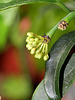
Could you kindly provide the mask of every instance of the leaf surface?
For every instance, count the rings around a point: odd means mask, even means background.
[[[32,100],[50,100],[45,92],[44,87],[43,80],[42,80],[36,89],[33,95]]]
[[[50,57],[48,61],[46,63],[46,67],[45,76],[43,80],[39,85],[35,91],[33,96],[32,99],[33,100],[61,100],[60,92],[59,87],[59,83],[60,71],[62,66],[70,51],[75,44],[75,31],[71,32],[62,36],[63,37],[59,38],[57,42],[55,43],[50,52]],[[67,65],[63,74],[64,74],[63,85],[63,97],[66,91],[67,93],[67,91],[71,86],[75,79],[75,54],[73,54],[73,55],[70,59]]]
[[[63,95],[66,93],[71,86],[75,80],[75,53],[74,53],[69,61],[69,62],[66,67],[64,73],[63,87]]]
[[[5,9],[12,7],[21,5],[34,3],[38,2],[42,2],[40,3],[44,2],[55,3],[58,1],[56,0],[11,0],[11,1],[4,3],[3,4],[1,0],[0,5],[0,10]]]
[[[48,95],[51,99],[52,100],[61,100],[61,98],[59,90],[59,81],[60,71],[63,64],[71,49],[75,44],[75,31],[71,32],[62,36],[59,40],[55,43],[50,52],[50,58],[46,63],[46,69],[44,81],[45,87],[45,89]],[[68,82],[68,80],[65,81]]]

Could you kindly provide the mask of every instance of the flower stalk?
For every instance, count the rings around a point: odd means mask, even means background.
[[[27,33],[27,37],[26,41],[27,43],[26,47],[29,48],[27,49],[32,51],[29,53],[34,54],[35,54],[35,58],[36,58],[40,59],[43,55],[43,59],[46,61],[49,57],[48,52],[48,44],[51,40],[51,39],[55,33],[57,29],[63,30],[62,31],[66,29],[70,21],[74,18],[75,18],[75,12],[72,12],[70,13],[55,25],[50,31],[45,34],[47,35],[42,36],[35,34],[31,32],[29,32]]]
[[[58,28],[59,23],[62,21],[67,21],[65,22],[69,24],[71,20],[75,18],[75,12],[70,12],[69,14],[60,21],[48,32],[45,34],[47,35],[51,38],[52,38]]]

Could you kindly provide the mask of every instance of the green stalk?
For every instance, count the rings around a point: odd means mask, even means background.
[[[70,23],[71,20],[75,18],[75,12],[72,12],[68,14],[64,19],[67,23]]]
[[[56,4],[62,8],[62,9],[68,13],[72,12],[61,2],[59,1],[56,3],[54,4]]]
[[[70,23],[71,20],[75,18],[75,12],[73,12],[69,13],[66,17],[64,17],[61,21],[63,20],[67,22],[68,23]],[[55,33],[58,28],[58,25],[60,21],[50,30],[50,31],[45,34],[48,35],[50,38],[51,39]]]

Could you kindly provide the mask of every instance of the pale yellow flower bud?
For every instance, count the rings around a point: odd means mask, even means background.
[[[35,54],[35,58],[38,58],[38,54]]]
[[[36,38],[35,37],[35,41],[38,41],[40,39]]]
[[[32,45],[33,42],[29,41],[28,44]]]
[[[29,49],[27,50],[31,50],[32,48],[33,47],[29,44],[28,44],[25,46]]]
[[[33,42],[34,40],[34,38],[30,38],[30,42]]]
[[[27,35],[27,36],[32,37],[33,37],[33,33],[32,32],[28,32]]]
[[[33,48],[30,46],[29,45],[28,50],[31,50]]]
[[[49,57],[48,54],[44,56],[44,60],[46,61]]]
[[[31,49],[31,52],[29,53],[34,54],[35,52],[35,48]]]
[[[42,53],[37,53],[36,55],[35,53],[35,58],[41,59],[40,58],[42,57]]]
[[[27,37],[26,42],[29,42],[30,41],[30,37]]]
[[[38,59],[40,59],[42,57],[42,53],[39,53],[38,55]]]
[[[38,43],[35,41],[34,40],[33,45],[36,45]]]
[[[40,52],[40,50],[38,50],[37,49],[36,54]]]
[[[28,44],[27,43],[26,48],[28,48]]]

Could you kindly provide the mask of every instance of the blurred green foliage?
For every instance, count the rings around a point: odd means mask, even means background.
[[[5,11],[0,11],[0,51],[3,50],[7,42],[8,34],[9,29],[13,22],[16,15],[17,9],[18,8],[11,8],[13,9],[3,10]]]
[[[7,3],[13,0],[0,0],[0,3]]]
[[[30,95],[32,92],[32,86],[30,80],[28,80],[22,77],[16,77],[12,76],[7,78],[3,81],[1,89],[2,91],[1,95],[2,94],[4,96],[9,98],[10,99],[20,99],[18,100],[23,99],[27,100],[27,97],[28,99]]]

